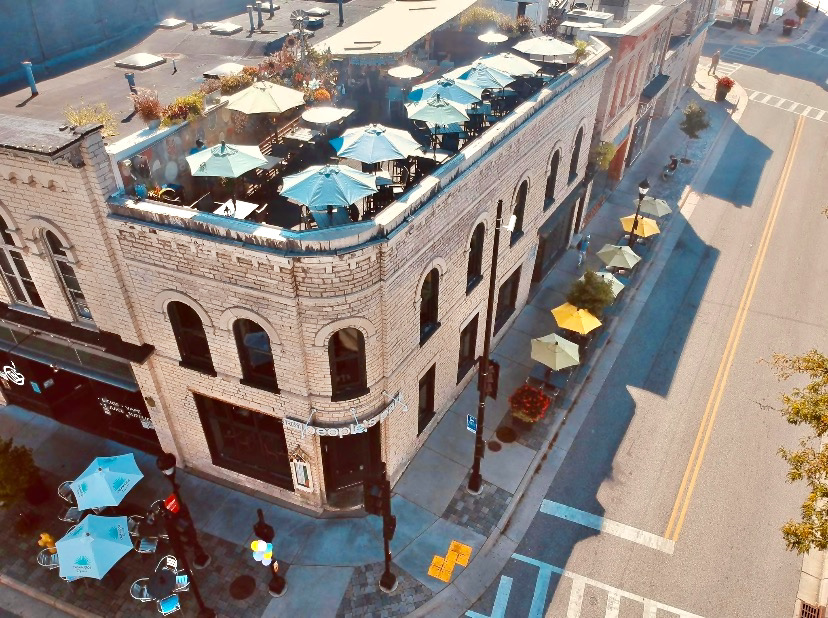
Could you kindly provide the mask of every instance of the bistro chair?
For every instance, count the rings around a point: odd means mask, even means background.
[[[147,590],[147,586],[149,579],[147,578],[142,578],[134,581],[130,588],[130,594],[133,598],[142,602],[148,602],[154,600]]]
[[[174,594],[170,596],[157,602],[158,611],[163,615],[168,615],[176,611],[180,610],[180,604],[178,595]]]
[[[176,576],[176,584],[173,592],[187,591],[189,588],[189,578],[187,574],[181,574]]]
[[[79,523],[82,517],[82,512],[75,506],[69,506],[58,518],[62,521],[70,523],[75,524]]]
[[[37,554],[37,561],[39,565],[49,569],[53,569],[59,567],[59,558],[57,553],[52,554],[50,548],[44,548]]]
[[[178,571],[178,566],[176,557],[171,555],[167,555],[161,559],[156,568],[156,572],[160,570],[165,568],[177,573]]]
[[[129,535],[134,537],[139,535],[137,534],[141,524],[146,520],[143,516],[134,515],[128,517],[128,531]]]
[[[148,537],[142,538],[136,538],[135,548],[138,553],[147,553],[151,554],[156,552],[158,545],[158,538],[152,538]]]
[[[72,481],[65,481],[59,485],[57,492],[60,498],[67,502],[71,505],[76,505],[76,500],[74,494],[71,489]]]

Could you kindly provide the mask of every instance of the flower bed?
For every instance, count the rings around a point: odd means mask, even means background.
[[[547,409],[552,399],[539,389],[526,384],[519,388],[509,397],[510,411],[513,417],[524,422],[534,423],[544,418]]]

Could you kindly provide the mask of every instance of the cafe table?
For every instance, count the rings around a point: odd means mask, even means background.
[[[244,219],[254,212],[260,205],[253,203],[240,200],[236,200],[235,205],[235,211],[232,200],[227,201],[214,210],[214,214],[234,217],[238,219]]]
[[[166,568],[159,568],[148,578],[147,589],[150,596],[157,601],[168,597],[172,595],[176,587],[176,574],[173,570]]]
[[[306,127],[295,127],[283,136],[284,139],[288,139],[304,143],[309,143],[314,141],[320,134],[320,132]]]

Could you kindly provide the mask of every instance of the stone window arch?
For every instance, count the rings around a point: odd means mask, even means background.
[[[270,337],[262,325],[255,321],[245,317],[241,317],[234,320],[232,326],[242,371],[242,383],[251,386],[278,393],[279,391]]]
[[[78,319],[93,323],[92,314],[80,285],[74,266],[76,262],[73,255],[69,253],[69,245],[58,237],[52,229],[44,228],[42,232],[42,237],[53,266],[74,314]]]
[[[583,127],[580,127],[577,133],[574,141],[569,171],[569,177],[568,179],[570,183],[576,179],[578,174],[578,168],[582,143],[583,139],[584,131]]]
[[[561,154],[560,148],[556,148],[550,160],[548,168],[548,173],[545,190],[545,196],[544,207],[547,208],[553,204],[555,200],[555,195],[556,187],[560,164]]]
[[[467,287],[467,294],[473,290],[478,285],[482,279],[483,254],[485,241],[485,223],[481,221],[475,226],[468,245],[467,279],[466,283]]]
[[[351,326],[335,330],[328,341],[328,353],[332,392],[331,401],[342,401],[356,398],[368,393],[367,380],[365,338],[363,332],[358,328]]]
[[[181,358],[180,365],[192,369],[205,373],[216,375],[203,322],[198,312],[188,303],[177,300],[171,300],[165,306]]]
[[[16,230],[11,229],[5,217],[7,210],[0,205],[0,274],[9,294],[10,299],[15,303],[43,309],[44,305],[33,281],[23,257],[23,253],[18,243],[18,239],[22,240]]]
[[[514,244],[519,239],[523,236],[523,226],[525,215],[526,204],[528,195],[529,185],[528,179],[524,179],[519,185],[515,194],[514,205],[512,213],[515,218],[515,222],[511,234],[510,244]]]

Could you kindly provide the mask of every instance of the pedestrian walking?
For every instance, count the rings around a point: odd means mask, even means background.
[[[177,73],[177,69],[176,60],[174,59],[172,59],[172,63],[173,69],[172,74],[173,74]]]
[[[708,75],[716,75],[717,68],[721,54],[721,50],[717,50],[711,58],[711,63],[708,71]]]
[[[586,234],[579,242],[577,246],[577,249],[579,253],[578,263],[578,267],[582,266],[585,260],[588,247],[590,240],[590,234]]]

